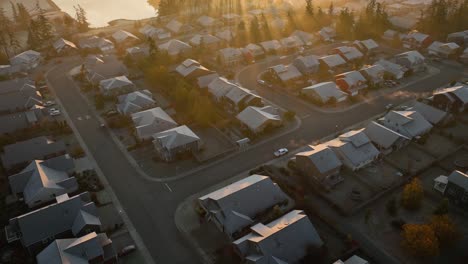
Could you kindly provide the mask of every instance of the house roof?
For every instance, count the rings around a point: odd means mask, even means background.
[[[346,64],[346,62],[341,56],[337,54],[332,54],[334,55],[330,55],[319,58],[319,60],[326,64],[327,66],[331,68]]]
[[[419,43],[421,43],[425,41],[426,39],[430,37],[429,35],[416,31],[412,31],[407,34],[407,38],[410,39],[412,39]]]
[[[373,50],[378,48],[379,46],[379,44],[372,39],[366,39],[368,40],[363,40],[359,42],[368,50]]]
[[[419,113],[428,121],[432,124],[434,125],[438,124],[444,120],[448,115],[449,114],[445,112],[436,108],[423,103],[418,102],[414,102],[416,103],[408,110],[413,110],[418,112]]]
[[[228,47],[229,48],[224,48],[219,50],[219,52],[224,59],[228,60],[232,58],[237,58],[242,57],[243,54],[241,49],[240,48],[236,48]]]
[[[275,51],[279,50],[283,48],[281,44],[278,40],[271,40],[269,41],[265,41],[260,43],[260,45],[266,52],[271,51]]]
[[[268,121],[274,121],[281,122],[281,117],[280,117],[278,109],[274,108],[275,107],[269,106],[259,107],[249,106],[235,117],[247,126],[253,131],[255,131]]]
[[[8,145],[3,148],[2,162],[5,168],[9,168],[15,165],[25,162],[29,162],[36,159],[41,159],[49,155],[58,154],[66,151],[65,144],[63,141],[57,141],[57,142],[50,140],[45,136],[41,136],[27,140],[14,143],[15,144]]]
[[[256,44],[251,43],[247,45],[246,46],[244,49],[245,50],[251,53],[253,54],[251,55],[259,55],[264,54],[264,51],[261,46],[260,46]]]
[[[327,142],[326,145],[336,151],[337,155],[342,155],[354,165],[357,166],[363,163],[376,158],[380,153],[371,142],[365,133],[361,130],[353,130],[339,136],[339,137],[333,140]]]
[[[269,68],[273,70],[280,79],[282,81],[287,81],[299,78],[302,76],[301,72],[293,65],[286,65],[280,64]]]
[[[314,91],[320,97],[323,102],[327,102],[330,98],[334,98],[338,100],[343,97],[347,97],[347,94],[340,90],[334,82],[322,82],[302,89],[302,92],[306,94],[310,91]]]
[[[315,38],[313,34],[303,31],[299,30],[295,30],[291,35],[291,36],[295,36],[299,38],[303,43],[305,45],[311,45]]]
[[[62,239],[57,239],[51,244],[37,255],[36,258],[38,264],[87,264],[92,260],[101,257],[105,261],[116,257],[116,253],[113,247],[112,242],[105,233],[97,234],[93,232],[78,238]]]
[[[165,43],[158,46],[160,48],[159,49],[167,51],[168,54],[171,55],[178,55],[178,54],[186,51],[192,49],[192,47],[188,44],[179,40],[173,39]]]
[[[397,58],[406,58],[413,64],[417,63],[421,63],[425,61],[425,57],[415,50],[410,51],[406,52],[396,55]]]
[[[200,35],[202,34],[197,34],[193,36],[189,41],[190,44],[198,46],[202,44],[207,45],[220,42],[221,40],[217,37],[210,34],[206,34]]]
[[[170,124],[175,127],[179,124],[175,121],[160,107],[156,107],[154,108],[135,113],[132,114],[131,117],[138,134],[141,138],[145,138],[149,137],[155,133],[161,132],[161,123]]]
[[[56,51],[59,52],[66,47],[73,48],[73,49],[77,49],[77,46],[72,42],[62,38],[59,39],[53,43],[53,46]]]
[[[390,73],[393,75],[398,79],[402,78],[404,74],[403,68],[401,65],[393,63],[389,61],[382,59],[375,63],[375,65],[379,65],[383,67],[385,71]]]
[[[288,48],[296,48],[300,47],[304,45],[300,38],[296,36],[291,36],[284,38],[280,39],[280,42],[283,47]]]
[[[0,95],[11,93],[22,92],[27,91],[33,93],[35,93],[37,90],[35,86],[34,81],[28,78],[17,78],[10,80],[0,81]]]
[[[83,64],[87,73],[87,77],[90,82],[95,83],[99,83],[99,81],[111,78],[116,76],[127,75],[128,71],[125,65],[114,56],[104,56],[106,57],[98,56],[88,56]]]
[[[140,55],[148,56],[150,52],[149,47],[142,47],[134,46],[136,47],[131,47],[126,49],[126,53],[129,55],[135,56]]]
[[[199,200],[210,213],[215,214],[220,214],[218,219],[223,221],[223,226],[227,233],[231,234],[253,223],[257,214],[287,199],[287,196],[282,191],[269,177],[260,175],[252,175],[248,177],[231,184],[199,198]],[[254,199],[254,197],[262,197],[262,199]]]
[[[207,27],[215,25],[216,19],[213,18],[205,15],[204,16],[200,16],[197,20],[198,23],[202,26]]]
[[[86,192],[75,196],[70,197],[66,194],[56,197],[57,202],[53,204],[22,215],[14,218],[10,219],[10,226],[16,231],[22,234],[21,240],[26,247],[67,231],[72,231],[75,236],[87,225],[100,225],[100,222],[95,204],[91,201],[89,193]],[[81,217],[83,214],[87,214],[86,218]],[[83,220],[77,220],[81,218]]]
[[[341,79],[345,80],[348,84],[350,86],[356,85],[360,82],[365,83],[366,81],[365,77],[358,71],[350,71],[337,75],[336,76],[336,80]]]
[[[313,163],[320,173],[325,173],[340,167],[343,166],[341,162],[333,151],[329,147],[324,144],[319,144],[321,145],[311,146],[312,150],[298,153],[297,152],[296,157],[304,157],[308,159]]]
[[[99,85],[101,88],[107,91],[117,89],[131,85],[133,86],[134,85],[126,76],[122,75],[122,76],[115,77],[108,79],[102,80]]]
[[[232,83],[225,78],[223,77],[219,77],[214,79],[213,80],[208,86],[208,90],[215,98],[219,99],[227,94],[231,89],[239,87],[239,86],[233,83]]]
[[[175,19],[172,19],[166,26],[166,28],[175,33],[178,33],[183,30],[190,30],[194,28],[192,26],[188,24],[184,24]]]
[[[217,37],[226,41],[231,41],[236,35],[236,33],[228,29],[225,30],[221,31],[220,31],[215,34]]]
[[[335,50],[339,52],[339,54],[343,56],[347,61],[358,59],[363,57],[364,56],[356,47],[346,46],[341,46],[343,47],[338,47],[333,50]]]
[[[382,125],[372,120],[363,130],[363,131],[371,141],[380,146],[387,149],[393,146],[397,141],[402,139],[405,140],[410,140],[409,138]]]
[[[69,181],[68,171],[74,168],[74,161],[67,155],[54,158],[50,160],[35,160],[19,173],[14,175],[9,176],[9,181],[12,192],[16,194],[22,192],[26,203],[29,204],[37,200],[42,200],[42,191],[49,190],[56,194],[58,193],[62,194],[71,189],[77,189],[78,187],[76,180]]]
[[[432,126],[421,114],[415,111],[390,111],[383,119],[384,125],[390,128],[390,129],[399,130],[400,133],[410,138],[418,136],[430,130]]]
[[[139,111],[147,107],[155,104],[155,101],[153,100],[151,92],[147,90],[140,91],[136,91],[128,94],[118,96],[119,105],[118,103],[117,108],[120,113],[127,114],[134,113]]]
[[[336,38],[336,32],[334,28],[330,27],[323,27],[323,28],[319,30],[318,34],[325,40],[329,40],[334,38],[335,36]]]
[[[233,86],[233,87],[225,96],[225,98],[237,105],[243,100],[246,98],[251,97],[258,97],[258,95],[254,94],[249,90],[245,88],[238,86]]]
[[[404,29],[411,29],[415,27],[418,21],[416,18],[414,18],[406,16],[393,16],[389,18],[390,23],[395,26]]]
[[[87,38],[79,40],[79,47],[82,48],[98,48],[102,50],[103,50],[115,47],[114,46],[114,45],[110,40],[100,37],[96,36],[92,36]]]
[[[186,60],[176,67],[175,71],[182,76],[186,78],[199,77],[197,76],[203,75],[207,75],[213,73],[213,72],[206,68],[197,61],[192,59],[186,59]]]
[[[199,88],[208,88],[208,85],[215,79],[220,77],[218,73],[211,73],[213,74],[204,75],[197,78],[197,83]]]
[[[319,57],[314,55],[309,55],[307,56],[301,56],[297,57],[294,61],[298,61],[299,62],[307,68],[311,68],[318,67],[320,63],[319,62]]]
[[[462,188],[466,191],[468,191],[468,174],[462,172],[457,170],[454,170],[448,177],[448,182],[454,183],[456,185]]]
[[[461,86],[457,86],[453,87],[445,88],[434,93],[435,94],[442,94],[447,93],[451,94],[455,96],[464,104],[468,104],[468,86],[463,85]]]
[[[41,54],[39,52],[32,50],[28,50],[21,53],[14,56],[15,57],[10,58],[10,63],[13,67],[13,65],[25,64],[33,62],[37,60],[41,57]]]
[[[123,30],[118,30],[112,34],[112,38],[118,43],[120,43],[127,40],[131,39],[136,40],[140,39],[131,33],[127,31]]]
[[[374,80],[383,79],[383,76],[385,72],[385,68],[381,65],[379,64],[376,64],[372,65],[367,65],[362,68],[361,68],[360,72],[365,72],[368,76]]]
[[[299,210],[293,210],[285,215],[265,225],[261,223],[259,223],[251,227],[251,233],[233,242],[244,257],[252,263],[295,263],[307,254],[306,247],[313,246],[319,249],[323,244],[323,242],[313,225],[303,211]],[[250,246],[253,244],[257,246]]]
[[[169,150],[174,149],[180,146],[186,145],[196,141],[200,141],[200,138],[189,128],[185,125],[177,127],[164,131],[154,134],[153,137],[154,141],[158,141],[162,147]]]

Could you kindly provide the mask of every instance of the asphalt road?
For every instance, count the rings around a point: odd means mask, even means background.
[[[279,147],[287,147],[292,150],[338,131],[336,125],[341,129],[374,116],[385,111],[385,105],[392,103],[396,105],[407,100],[407,95],[381,97],[370,103],[364,104],[345,113],[333,114],[324,114],[307,109],[308,115],[302,121],[302,126],[293,133],[280,137],[270,144],[264,144],[241,153],[233,158],[211,166],[183,179],[169,183],[170,190],[164,184],[146,181],[140,178],[135,170],[109,136],[107,131],[99,128],[99,122],[92,113],[74,85],[65,74],[71,67],[70,63],[64,63],[49,73],[49,80],[51,87],[57,95],[85,143],[91,152],[100,168],[106,177],[137,231],[143,240],[156,263],[199,263],[197,256],[193,250],[185,244],[174,223],[174,212],[177,207],[185,198],[206,188],[270,160],[273,158],[272,152]],[[443,85],[461,75],[462,69],[444,67],[440,74],[424,80],[412,86],[411,90],[412,96],[418,93],[428,91]],[[77,120],[86,115],[92,116],[87,120]]]

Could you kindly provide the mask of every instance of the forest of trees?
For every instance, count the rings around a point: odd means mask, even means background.
[[[434,38],[444,40],[448,34],[459,31],[468,30],[468,0],[433,0],[427,9],[422,11],[420,19],[417,27],[419,31],[429,34]]]

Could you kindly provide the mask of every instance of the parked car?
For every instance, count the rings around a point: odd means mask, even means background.
[[[393,108],[394,106],[394,105],[390,103],[391,104],[387,104],[386,107],[386,109],[389,110]]]
[[[106,117],[110,117],[115,116],[119,114],[116,110],[110,110],[108,111],[104,114]]]
[[[260,79],[258,79],[257,82],[260,86],[269,87],[267,88],[272,88],[272,84],[268,83],[264,80]]]
[[[128,255],[134,251],[136,250],[136,246],[134,245],[131,245],[124,247],[118,254],[119,257],[122,257]]]
[[[45,108],[46,107],[52,106],[56,104],[55,101],[51,101],[53,100],[49,101],[46,101],[44,104]]]
[[[287,154],[289,152],[287,148],[282,148],[278,149],[278,150],[274,152],[274,154],[276,157],[280,157]]]
[[[60,110],[56,110],[52,111],[49,111],[50,116],[57,116],[61,114]]]

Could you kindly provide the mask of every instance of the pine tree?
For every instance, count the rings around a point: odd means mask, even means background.
[[[312,0],[305,0],[306,2],[306,11],[308,15],[313,16],[314,14],[314,9]]]
[[[11,49],[16,50],[19,46],[18,40],[16,39],[12,21],[7,17],[6,16],[3,8],[0,8],[0,48],[2,52],[5,57],[9,57],[9,52],[10,54]]]
[[[25,7],[22,3],[17,3],[17,9],[19,21],[22,27],[27,29],[31,20],[31,17],[29,13]]]
[[[10,3],[12,11],[14,22],[17,23],[19,22],[19,18],[17,10],[15,5],[11,0]]]
[[[329,6],[328,13],[329,16],[333,16],[334,14],[334,5],[333,1],[331,1]]]
[[[79,4],[78,6],[74,6],[75,12],[75,17],[78,24],[78,28],[80,32],[84,32],[89,30],[89,23],[87,19],[86,12]]]
[[[37,33],[39,41],[39,45],[41,46],[50,42],[53,36],[53,30],[52,26],[50,22],[45,16],[45,11],[37,5],[39,9],[39,14],[37,17],[36,21],[37,29]]]
[[[38,35],[38,27],[36,21],[32,20],[31,19],[28,29],[28,36],[27,43],[29,48],[34,49],[40,46],[40,39]]]

